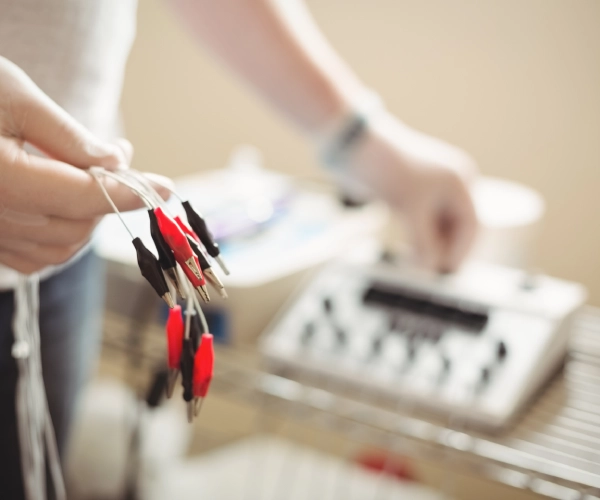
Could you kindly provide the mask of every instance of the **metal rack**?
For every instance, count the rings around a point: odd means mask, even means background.
[[[549,498],[591,500],[600,498],[600,310],[586,307],[575,323],[569,356],[562,370],[532,403],[512,429],[501,435],[486,435],[467,427],[460,421],[441,421],[430,415],[416,413],[414,409],[403,407],[390,408],[378,400],[356,400],[349,394],[335,393],[318,381],[311,386],[262,371],[257,354],[253,349],[221,348],[217,354],[217,369],[212,388],[225,396],[261,404],[270,411],[278,411],[287,418],[300,419],[306,424],[322,425],[325,420],[353,436],[359,435],[364,442],[432,461],[443,461],[443,466],[458,472],[475,473],[516,488],[529,490]],[[148,367],[164,356],[160,341],[148,336],[143,347]],[[113,326],[104,344],[119,350],[129,345]]]

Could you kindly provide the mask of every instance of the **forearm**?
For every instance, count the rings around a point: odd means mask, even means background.
[[[273,0],[170,0],[183,20],[191,29],[194,35],[206,45],[240,76],[308,133],[316,133],[347,112],[354,101],[365,91],[360,81],[335,52],[321,33],[300,1],[288,0],[278,4]],[[282,10],[285,3],[286,12]]]

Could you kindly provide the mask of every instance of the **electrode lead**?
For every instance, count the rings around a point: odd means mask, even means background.
[[[136,250],[138,265],[142,275],[150,284],[156,292],[167,304],[172,309],[175,305],[158,260],[151,251],[147,249],[139,237],[135,237],[132,242]]]
[[[227,293],[223,284],[216,274],[214,272],[204,253],[195,241],[194,242],[191,238],[187,238],[189,243],[197,257],[201,269],[205,277],[211,284],[215,288],[222,298],[228,298]]]
[[[182,314],[181,306],[177,305],[170,310],[166,326],[167,342],[167,363],[169,371],[167,386],[167,397],[171,398],[180,370],[180,366],[183,348],[183,342],[184,338],[185,326]]]
[[[183,270],[188,279],[199,293],[204,301],[208,302],[210,298],[206,287],[206,283],[197,258],[190,245],[187,237],[183,232],[175,221],[166,215],[160,207],[154,209],[160,231],[169,246],[173,252],[176,260]]]
[[[153,209],[149,209],[148,214],[150,222],[150,233],[157,250],[159,264],[175,288],[179,296],[185,300],[185,294],[179,282],[176,270],[177,262],[173,253],[163,236],[160,230],[157,218]]]
[[[208,254],[217,261],[219,265],[225,274],[230,275],[229,270],[220,256],[220,249],[209,230],[205,220],[196,212],[188,201],[182,201],[182,205],[186,213],[189,225],[199,238],[206,249]]]
[[[202,403],[208,392],[213,375],[214,363],[213,335],[209,333],[204,333],[201,338],[199,346],[194,358],[193,390],[194,400],[194,414],[197,416],[201,408]]]

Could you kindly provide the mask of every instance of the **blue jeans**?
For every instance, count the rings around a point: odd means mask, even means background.
[[[59,450],[63,456],[73,415],[76,397],[94,365],[101,335],[101,319],[104,289],[104,271],[101,259],[92,252],[88,252],[72,265],[60,273],[45,280],[40,285],[40,329],[43,372],[49,407],[57,438]],[[14,297],[12,291],[0,292],[0,497],[4,500],[19,500],[24,497],[20,461],[18,436],[15,409],[15,389],[18,372],[16,364],[10,353],[13,340],[12,323]]]

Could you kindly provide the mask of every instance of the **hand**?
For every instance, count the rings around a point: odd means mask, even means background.
[[[112,211],[95,180],[82,169],[92,166],[101,166],[110,169],[128,166],[132,152],[131,145],[122,139],[118,145],[104,142],[95,137],[41,91],[23,71],[11,62],[0,57],[0,263],[26,274],[38,271],[46,266],[65,262],[87,243],[92,231],[102,216]],[[103,179],[108,191],[118,207],[124,211],[142,207],[141,201],[126,188],[109,179]],[[31,144],[46,154],[48,158],[29,154],[24,148],[25,143]],[[161,195],[166,197],[167,193],[160,188]]]
[[[455,147],[409,128],[387,113],[373,121],[367,134],[353,151],[349,163],[350,172],[359,180],[407,217],[409,231],[416,248],[418,258],[421,264],[428,268],[443,272],[455,271],[472,246],[477,230],[477,218],[468,185],[477,173],[475,163],[466,153]]]

